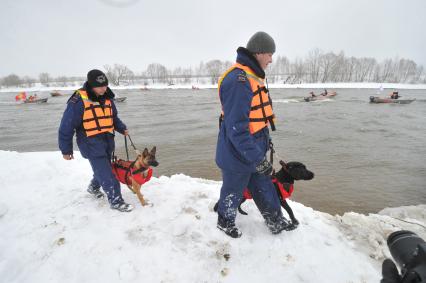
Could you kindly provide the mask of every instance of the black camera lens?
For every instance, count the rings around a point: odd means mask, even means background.
[[[415,255],[415,251],[418,245],[426,243],[416,234],[410,231],[406,231],[402,230],[403,231],[397,231],[390,234],[387,240],[387,244],[392,256],[401,268],[407,267],[407,264],[411,262]]]

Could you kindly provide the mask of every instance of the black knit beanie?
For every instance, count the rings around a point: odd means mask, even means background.
[[[254,54],[259,53],[275,53],[276,49],[274,40],[273,39],[270,35],[265,32],[260,31],[256,33],[249,39],[249,40],[246,47],[250,52]]]
[[[108,80],[106,76],[102,71],[96,69],[92,69],[94,70],[89,71],[87,75],[87,80],[88,84],[92,87],[99,87],[108,86]]]

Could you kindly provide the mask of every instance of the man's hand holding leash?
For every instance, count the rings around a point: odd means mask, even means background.
[[[257,173],[265,175],[267,175],[267,176],[271,174],[273,170],[272,164],[266,159],[266,156],[256,167],[256,169]]]

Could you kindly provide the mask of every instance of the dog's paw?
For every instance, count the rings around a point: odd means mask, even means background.
[[[142,205],[142,206],[147,207],[152,207],[155,205],[153,203],[145,199],[145,201]]]
[[[292,222],[292,224],[296,227],[299,225],[299,221],[297,219],[293,219]]]

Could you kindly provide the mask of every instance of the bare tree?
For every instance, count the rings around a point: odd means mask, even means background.
[[[108,79],[113,85],[119,86],[121,82],[125,81],[129,82],[128,83],[134,79],[134,73],[127,66],[119,64],[114,64],[113,68],[112,66],[106,65],[103,67],[105,68]]]
[[[223,65],[221,61],[219,60],[212,60],[206,63],[206,68],[207,72],[211,79],[211,83],[214,84],[218,83],[219,76],[221,75],[223,69]]]
[[[391,81],[392,71],[392,59],[387,59],[381,64],[380,65],[380,78],[379,76],[380,82],[389,82]]]
[[[151,63],[153,64],[149,64],[146,71],[146,73],[151,79],[153,84],[154,83],[155,83],[156,78],[160,83],[164,83],[167,82],[168,76],[168,72],[165,66],[162,65],[158,63]]]
[[[306,73],[306,67],[305,63],[302,59],[298,58],[297,57],[295,61],[292,65],[291,63],[290,70],[291,74],[293,74],[293,77],[290,79],[289,80],[291,84],[302,82]]]
[[[65,76],[61,76],[57,77],[55,81],[56,81],[59,86],[63,86],[63,87],[67,86],[68,78]]]
[[[182,76],[184,80],[183,79],[183,83],[187,83],[191,82],[192,75],[193,73],[192,68],[186,68],[182,70],[182,72],[181,76]]]
[[[49,86],[49,83],[51,79],[49,74],[45,72],[39,74],[39,79],[41,84],[47,86]]]
[[[306,62],[308,75],[309,75],[309,81],[314,83],[319,81],[320,73],[320,58],[322,54],[322,50],[321,52],[318,48],[309,52],[308,57]]]
[[[415,73],[412,78],[410,82],[411,83],[421,82],[422,81],[421,78],[424,73],[423,70],[423,66],[417,66],[416,69]],[[423,82],[424,84],[424,79]],[[426,80],[426,77],[425,78]]]
[[[19,76],[15,74],[11,74],[3,78],[2,83],[5,87],[11,87],[15,86],[16,87],[20,86],[22,82]]]
[[[426,78],[423,66],[417,65],[413,60],[401,58],[387,59],[381,62],[373,58],[366,58],[346,57],[343,51],[337,53],[329,52],[325,53],[318,48],[312,50],[303,58],[297,58],[291,61],[284,56],[276,56],[266,71],[270,83],[280,81],[285,83],[318,82],[384,82],[407,83],[419,83],[424,82]],[[190,82],[202,83],[210,80],[211,84],[216,84],[220,76],[233,64],[228,61],[212,60],[205,63],[201,62],[197,67],[179,67],[169,70],[164,66],[158,63],[149,64],[146,70],[137,76],[125,65],[117,64],[104,66],[108,78],[112,85],[134,84],[135,80],[145,83],[149,81],[163,83],[192,83]],[[38,78],[42,84],[48,86],[50,82],[55,81],[58,85],[79,84],[85,78],[69,78],[61,76],[53,80],[48,73],[41,73]],[[14,86],[26,85],[31,87],[36,81],[28,77],[20,78],[16,75],[12,74],[2,79],[1,85]]]
[[[219,60],[212,60],[208,62],[205,65],[207,77],[208,75],[212,84],[216,84],[217,83],[220,76],[233,65],[233,63],[229,61],[225,61],[223,62]]]
[[[35,85],[36,79],[32,78],[28,76],[24,76],[22,79],[22,84],[25,86],[30,88],[31,87]]]
[[[321,55],[320,54],[319,61],[319,74],[322,74],[321,82],[323,83],[329,81],[329,77],[331,73],[331,71],[334,67],[334,66],[336,59],[336,55],[333,53],[329,52],[329,53]]]

